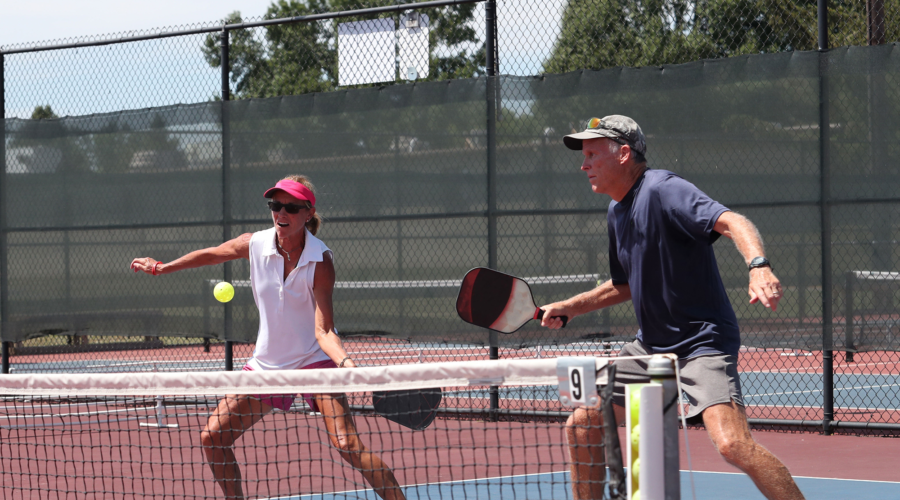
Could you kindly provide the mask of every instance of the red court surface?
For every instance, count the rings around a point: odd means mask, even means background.
[[[67,499],[170,498],[215,498],[219,493],[198,440],[205,416],[196,415],[167,420],[180,425],[177,429],[151,429],[139,427],[137,421],[92,422],[53,428],[0,428],[0,498],[44,499],[49,498]],[[371,450],[377,450],[392,467],[400,484],[407,485],[553,472],[566,469],[563,429],[558,423],[531,424],[438,419],[426,431],[412,432],[382,418],[358,416],[356,420],[361,436]],[[245,492],[252,497],[274,497],[302,492],[335,492],[368,488],[360,474],[346,465],[330,445],[320,417],[291,412],[269,415],[240,438],[234,452],[242,465]],[[76,420],[82,409],[73,407],[68,420]],[[21,426],[26,420],[16,419]]]

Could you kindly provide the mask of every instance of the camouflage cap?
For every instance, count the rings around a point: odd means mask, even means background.
[[[592,118],[588,121],[586,129],[582,132],[568,135],[564,137],[564,144],[571,150],[581,150],[583,140],[603,137],[611,139],[621,144],[628,144],[635,152],[646,155],[646,143],[644,135],[639,125],[631,118],[620,115],[610,115],[601,119]]]

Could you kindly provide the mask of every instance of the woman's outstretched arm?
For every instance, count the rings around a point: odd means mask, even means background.
[[[166,274],[182,270],[211,265],[215,265],[240,258],[249,259],[249,244],[252,233],[245,233],[216,247],[202,249],[191,252],[169,263],[163,263],[149,257],[143,257],[134,259],[131,264],[131,269],[136,272],[141,271],[152,275]]]

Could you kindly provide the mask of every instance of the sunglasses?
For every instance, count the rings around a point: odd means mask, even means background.
[[[622,132],[615,128],[611,127],[601,119],[596,117],[590,119],[587,124],[587,129],[600,129],[612,131],[616,134],[622,134]],[[607,137],[610,139],[619,144],[623,145],[628,144],[623,138],[619,138]]]
[[[282,208],[289,214],[298,214],[301,210],[310,208],[307,204],[298,204],[290,203],[284,204],[280,202],[274,201],[268,201],[267,204],[271,211],[276,213],[282,210]]]

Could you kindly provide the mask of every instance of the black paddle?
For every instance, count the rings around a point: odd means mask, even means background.
[[[414,430],[422,430],[428,427],[435,417],[442,398],[442,392],[440,388],[431,389],[384,391],[373,392],[372,396],[374,408],[377,414],[401,425]]]
[[[464,278],[460,288],[456,306],[459,316],[465,321],[471,324],[508,334],[516,331],[530,320],[543,318],[544,312],[535,305],[530,288],[526,282],[522,279],[487,268],[476,268],[469,271]],[[567,316],[559,316],[565,326],[568,320]]]

